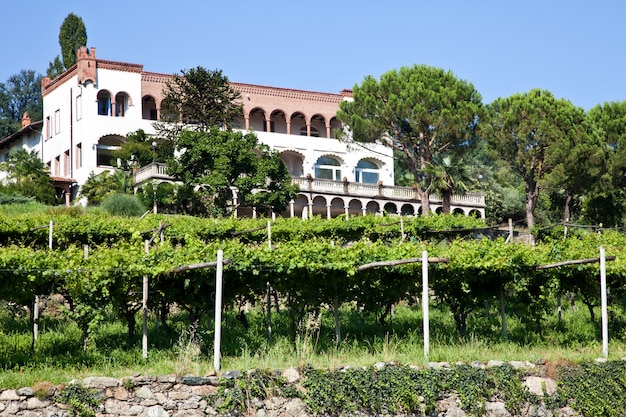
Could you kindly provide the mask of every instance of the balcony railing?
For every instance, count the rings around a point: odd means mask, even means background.
[[[308,177],[294,177],[291,182],[300,186],[300,192],[309,192],[372,198],[377,197],[390,200],[409,201],[420,201],[417,189],[412,187],[392,186],[380,184],[370,184],[342,181],[337,181]],[[149,180],[174,181],[174,179],[166,173],[166,164],[160,163],[152,163],[136,170],[134,174],[134,184],[138,185]],[[482,194],[469,193],[464,195],[453,195],[451,203],[458,206],[485,207],[485,200]],[[430,197],[431,203],[441,203],[441,197],[433,193]]]

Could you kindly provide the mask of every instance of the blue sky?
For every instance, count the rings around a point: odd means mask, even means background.
[[[451,70],[457,77],[471,82],[482,95],[484,103],[534,88],[545,89],[586,109],[606,101],[626,101],[626,2],[619,0],[594,1],[508,0],[470,1],[454,0],[372,1],[368,0],[268,1],[241,1],[179,0],[175,1],[111,0],[101,2],[70,0],[47,1],[31,0],[23,5],[12,4],[13,18],[4,18],[0,30],[0,83],[24,68],[44,73],[49,63],[60,51],[58,36],[60,25],[70,12],[82,17],[87,29],[88,46],[97,48],[97,58],[142,64],[147,71],[171,73],[198,66],[222,69],[231,81],[317,91],[338,92],[361,82],[366,74],[378,77],[386,71],[416,64],[424,64]]]

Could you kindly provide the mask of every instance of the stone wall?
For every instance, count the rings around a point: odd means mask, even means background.
[[[220,378],[216,376],[198,377],[191,376],[179,377],[173,375],[153,376],[137,375],[120,379],[105,377],[89,377],[79,381],[72,381],[95,391],[99,402],[96,415],[100,417],[193,417],[220,416],[216,409],[219,405],[210,402],[212,395],[217,394],[220,383],[228,379],[237,378],[241,373],[237,371],[223,373]],[[0,391],[0,417],[8,416],[27,417],[62,417],[71,416],[68,406],[59,402],[59,394],[67,383],[60,386],[43,383],[34,386]],[[249,399],[250,409],[243,415],[257,417],[294,417],[299,416],[306,417],[310,415],[304,402],[297,398],[272,398],[265,400]],[[527,376],[523,382],[526,388],[537,395],[551,394],[556,391],[556,381],[539,373],[539,376]],[[458,399],[453,395],[439,400],[437,417],[463,417],[467,414],[458,406]],[[535,416],[572,417],[579,416],[569,408],[563,408],[554,413],[541,406],[527,406],[521,415],[525,417]],[[506,409],[503,402],[493,401],[486,404],[487,417],[501,417],[512,416]],[[289,368],[282,373],[288,382],[299,385],[301,377],[297,369]],[[516,367],[533,367],[536,365],[526,362],[509,362]],[[476,366],[499,366],[502,362],[493,361],[487,364],[476,364]],[[430,363],[429,367],[447,367],[448,363]],[[363,413],[350,413],[352,417],[368,416]]]

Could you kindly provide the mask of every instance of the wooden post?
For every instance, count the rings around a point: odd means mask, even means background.
[[[428,272],[428,256],[427,251],[422,251],[422,283],[423,289],[422,298],[423,320],[424,348],[424,357],[428,360],[429,350],[429,295]]]
[[[272,332],[271,311],[271,286],[269,282],[266,283],[267,299],[267,326],[268,342],[271,342],[272,336]]]
[[[221,350],[221,330],[222,296],[222,284],[223,262],[223,250],[218,250],[217,256],[216,275],[215,300],[215,329],[214,352],[214,368],[217,373],[220,370]]]
[[[601,292],[601,299],[602,321],[602,353],[604,358],[608,358],[608,326],[607,303],[606,271],[606,267],[605,250],[601,245],[600,250],[600,270]]]
[[[143,317],[142,336],[142,356],[145,360],[148,354],[148,341],[147,318],[148,310],[147,306],[148,298],[148,276],[144,274],[143,278],[142,295],[142,313]],[[149,240],[145,240],[144,244],[145,254],[148,255],[149,251]]]

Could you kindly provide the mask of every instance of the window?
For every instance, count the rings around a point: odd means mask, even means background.
[[[145,96],[142,101],[143,105],[142,112],[142,118],[149,120],[157,120],[157,115],[156,102],[154,98],[150,96]]]
[[[59,176],[60,170],[60,155],[57,155],[54,160],[53,173],[54,176]]]
[[[77,95],[76,98],[75,110],[76,114],[76,120],[78,121],[82,119],[82,95]]]
[[[379,169],[377,165],[373,162],[366,160],[361,160],[357,165],[355,170],[356,176],[356,182],[374,184],[378,183],[379,179]]]
[[[82,161],[83,157],[82,152],[82,145],[83,144],[79,143],[75,146],[75,168],[77,169],[82,167]]]
[[[52,136],[52,131],[51,120],[50,116],[47,116],[46,119],[46,140],[51,138]]]
[[[128,108],[128,102],[129,104],[128,96],[124,93],[118,93],[115,98],[115,116],[120,117],[124,117],[126,112]]]
[[[331,157],[327,157],[325,156],[318,159],[315,165],[315,177],[322,179],[334,180],[338,181],[342,180],[340,164],[337,160]]]
[[[105,166],[107,167],[116,165],[114,164],[113,151],[118,150],[123,143],[123,138],[116,136],[105,136],[98,141],[97,148],[97,166]]]
[[[55,128],[54,130],[55,134],[59,134],[60,132],[61,123],[60,122],[60,109],[58,109],[55,111],[54,118],[54,124]]]
[[[67,178],[68,177],[70,176],[70,151],[69,149],[64,152],[63,157],[63,176]]]
[[[111,105],[111,94],[107,91],[100,91],[97,96],[98,110],[98,115],[106,115],[104,116],[110,115]]]

